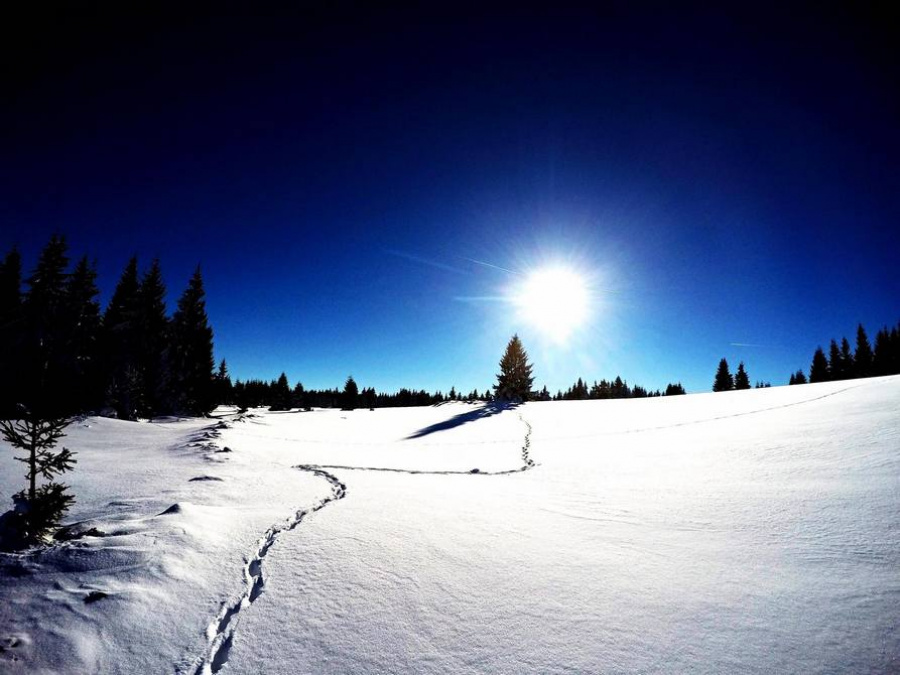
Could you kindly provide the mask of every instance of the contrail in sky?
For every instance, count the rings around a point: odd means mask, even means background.
[[[393,249],[383,249],[387,254],[402,258],[429,266],[458,274],[468,274],[465,271],[437,261],[416,255]]]
[[[520,273],[494,264],[478,260],[463,256],[458,256],[459,258],[470,262],[479,265],[486,267],[495,269],[512,274],[520,274]]]

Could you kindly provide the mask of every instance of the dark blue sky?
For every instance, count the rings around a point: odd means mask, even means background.
[[[104,303],[130,254],[161,259],[172,308],[196,263],[202,263],[218,357],[226,357],[235,377],[276,377],[281,371],[311,387],[339,386],[350,372],[362,386],[482,389],[492,383],[502,348],[516,330],[534,360],[537,383],[563,389],[577,378],[622,377],[655,388],[680,379],[691,390],[708,390],[719,358],[746,362],[751,378],[781,383],[832,337],[852,336],[859,321],[872,330],[900,319],[900,107],[897,41],[886,16],[854,10],[760,9],[631,10],[629,2],[597,10],[461,10],[437,14],[421,10],[299,9],[287,16],[217,18],[49,15],[5,27],[0,192],[3,252],[18,244],[29,269],[52,231],[67,235],[73,254],[97,257]],[[566,345],[553,344],[503,301],[530,271],[549,262],[580,268],[594,283],[591,319]]]

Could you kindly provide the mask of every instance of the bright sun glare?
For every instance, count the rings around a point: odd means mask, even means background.
[[[564,343],[575,330],[587,319],[589,294],[587,286],[583,278],[573,270],[561,267],[538,269],[529,275],[516,295],[514,299],[522,318],[556,341]]]

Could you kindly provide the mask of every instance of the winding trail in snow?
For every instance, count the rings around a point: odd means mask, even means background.
[[[206,653],[193,672],[197,675],[213,675],[219,672],[228,661],[240,613],[248,608],[258,599],[265,587],[265,578],[263,572],[263,563],[268,552],[275,543],[280,534],[293,530],[309,515],[323,508],[329,503],[345,498],[347,490],[346,486],[334,475],[319,468],[300,465],[292,468],[312,473],[325,479],[331,485],[331,493],[310,506],[299,510],[286,519],[269,527],[259,540],[255,551],[246,562],[243,570],[244,588],[238,596],[223,604],[217,615],[207,628],[206,635],[208,643]]]
[[[331,486],[331,493],[311,506],[298,510],[285,520],[270,526],[258,541],[255,552],[247,559],[243,569],[244,586],[240,594],[224,603],[206,629],[207,649],[203,657],[191,667],[194,675],[216,675],[227,664],[241,613],[252,605],[261,595],[265,586],[263,563],[268,552],[275,543],[280,534],[293,530],[308,516],[323,508],[330,503],[344,498],[347,493],[347,486],[327,469],[404,473],[414,475],[477,475],[494,476],[518,473],[532,469],[537,465],[530,457],[532,426],[519,412],[517,417],[527,427],[521,451],[522,466],[512,469],[489,472],[476,469],[468,471],[433,471],[332,465],[297,465],[291,468],[311,473],[326,480]],[[203,445],[207,450],[221,430],[229,427],[228,423],[220,422],[201,432]],[[244,421],[239,417],[233,421]]]

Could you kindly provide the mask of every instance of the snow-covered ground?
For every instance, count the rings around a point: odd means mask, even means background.
[[[900,662],[900,377],[644,400],[533,403],[501,410],[459,403],[428,408],[270,413],[259,411],[241,418],[222,410],[220,419],[135,423],[93,418],[73,424],[65,443],[80,460],[68,478],[78,501],[67,519],[89,534],[38,554],[0,555],[0,671],[15,673],[339,673],[898,672]],[[5,500],[24,483],[10,447],[0,447],[0,492]]]

